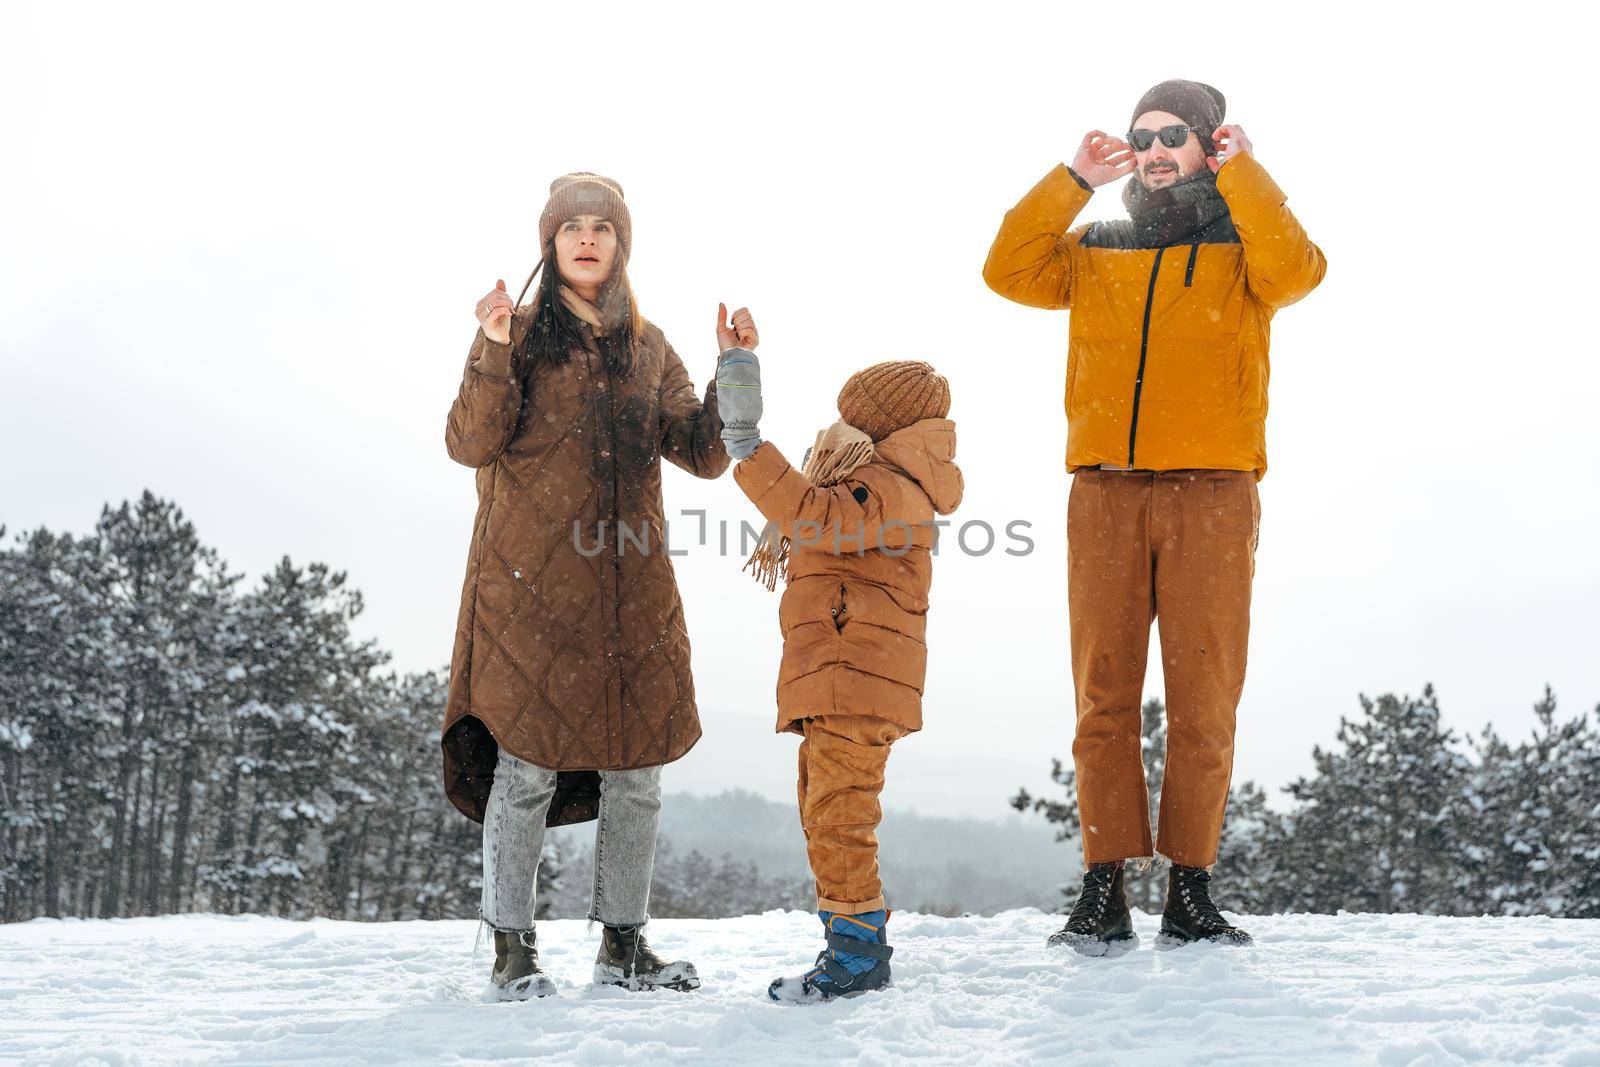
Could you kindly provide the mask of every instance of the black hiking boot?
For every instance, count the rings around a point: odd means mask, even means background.
[[[532,930],[521,932],[495,929],[494,936],[496,959],[491,978],[498,1000],[524,1000],[556,994],[556,986],[540,965],[536,944],[536,933]]]
[[[1198,941],[1205,941],[1231,945],[1250,945],[1253,940],[1249,934],[1227,922],[1211,899],[1209,890],[1210,872],[1204,868],[1175,865],[1170,870],[1168,891],[1157,944],[1159,948],[1172,948]]]
[[[668,989],[686,992],[700,987],[700,980],[693,964],[685,961],[664,961],[653,951],[644,937],[642,926],[616,927],[605,925],[603,929],[602,941],[593,972],[594,984],[614,985],[636,991],[641,990]]]
[[[1047,946],[1070,948],[1083,955],[1097,957],[1121,955],[1137,947],[1138,939],[1133,929],[1124,889],[1124,868],[1120,861],[1090,865],[1084,876],[1082,889],[1064,927],[1048,939]]]

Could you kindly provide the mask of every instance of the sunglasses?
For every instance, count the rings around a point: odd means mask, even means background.
[[[1158,136],[1164,146],[1175,149],[1185,144],[1190,133],[1203,134],[1200,129],[1181,125],[1172,125],[1161,128],[1158,132],[1141,129],[1133,129],[1128,132],[1126,139],[1135,151],[1142,152],[1149,150]]]

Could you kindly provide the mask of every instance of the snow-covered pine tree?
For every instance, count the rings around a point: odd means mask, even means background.
[[[1570,750],[1571,766],[1568,780],[1575,784],[1576,803],[1566,817],[1567,832],[1560,841],[1559,854],[1575,875],[1565,914],[1572,917],[1593,919],[1600,918],[1600,788],[1595,787],[1600,781],[1600,707],[1596,707],[1585,719],[1584,729]]]
[[[17,549],[0,549],[0,920],[13,921],[37,915],[75,914],[94,903],[83,899],[82,886],[93,884],[79,867],[101,853],[91,833],[102,794],[99,764],[75,758],[76,753],[94,750],[104,694],[98,643],[105,635],[96,594],[97,545],[93,539],[80,540],[41,529],[19,538]]]
[[[396,893],[397,916],[427,919],[475,915],[482,885],[481,827],[460,815],[442,794],[438,732],[446,699],[448,678],[444,670],[408,675],[398,692],[403,717],[396,724],[396,735],[391,742],[366,741],[364,732],[356,739],[363,761],[383,750],[404,754],[404,765],[392,772],[386,794],[399,800],[389,802],[397,815],[403,811],[409,825],[410,862],[397,873],[401,885],[414,887],[410,894]],[[562,878],[562,860],[554,841],[547,842],[540,867],[541,905]],[[373,785],[383,791],[383,781]]]
[[[238,604],[237,617],[243,639],[232,667],[243,697],[233,716],[236,789],[223,816],[232,822],[229,854],[220,857],[213,876],[230,887],[235,909],[288,915],[315,914],[324,906],[325,889],[314,876],[326,865],[329,830],[336,830],[340,798],[356,793],[346,769],[360,757],[355,744],[367,678],[387,657],[370,642],[353,642],[348,625],[363,609],[359,592],[345,588],[345,576],[318,562],[299,569],[286,557]],[[342,835],[336,835],[335,848],[344,845]]]
[[[328,908],[363,918],[378,919],[394,917],[405,909],[405,895],[384,890],[400,881],[386,869],[385,856],[400,854],[401,842],[418,809],[430,810],[421,794],[425,783],[431,784],[430,739],[422,724],[442,703],[442,688],[436,672],[399,678],[391,673],[370,681],[339,795],[340,846],[329,850],[326,875]]]
[[[1218,896],[1229,909],[1249,914],[1272,913],[1286,909],[1289,899],[1288,886],[1293,878],[1285,863],[1288,828],[1284,816],[1268,807],[1266,793],[1254,783],[1247,781],[1231,789],[1215,869],[1219,885]]]
[[[1288,790],[1300,804],[1294,815],[1284,860],[1293,877],[1290,906],[1296,910],[1449,913],[1456,907],[1455,871],[1465,843],[1464,793],[1471,767],[1456,747],[1456,736],[1441,725],[1436,695],[1430,684],[1419,699],[1386,694],[1374,700],[1361,696],[1362,717],[1340,720],[1337,749],[1314,749],[1315,776],[1297,780]]]
[[[1534,705],[1535,725],[1530,735],[1514,748],[1487,728],[1475,746],[1478,757],[1468,798],[1477,816],[1476,832],[1468,848],[1461,878],[1470,895],[1463,909],[1466,913],[1581,915],[1586,882],[1591,881],[1594,861],[1594,817],[1600,810],[1590,766],[1597,742],[1587,716],[1557,722],[1555,695],[1547,684],[1543,698]]]
[[[205,692],[220,670],[215,639],[235,576],[229,574],[215,551],[201,544],[193,525],[174,504],[145,491],[137,501],[103,509],[94,533],[99,550],[97,584],[101,605],[99,655],[104,680],[100,740],[96,753],[111,771],[105,800],[110,837],[97,880],[103,890],[97,913],[103,915],[154,914],[173,902],[167,879],[187,866],[197,767],[214,724]]]
[[[1520,860],[1509,845],[1514,812],[1524,786],[1511,771],[1516,761],[1515,752],[1489,723],[1478,736],[1468,739],[1475,760],[1467,775],[1462,800],[1474,832],[1464,838],[1454,877],[1455,891],[1460,901],[1471,902],[1473,912],[1500,914],[1508,896],[1508,884],[1516,880]]]

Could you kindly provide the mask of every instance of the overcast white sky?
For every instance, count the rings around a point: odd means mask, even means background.
[[[1437,686],[1450,724],[1521,734],[1546,680],[1570,712],[1600,703],[1595,323],[1595,97],[1589,39],[1532,4],[1428,18],[1400,5],[976,4],[950,19],[926,4],[568,5],[7,5],[0,17],[0,145],[0,524],[87,531],[103,505],[150,490],[176,501],[236,569],[259,575],[284,553],[346,569],[370,606],[360,625],[410,670],[447,663],[475,502],[472,473],[447,459],[441,435],[473,328],[472,303],[499,277],[519,286],[535,258],[536,222],[551,176],[595,168],[623,182],[633,215],[635,289],[702,384],[713,368],[716,302],[750,304],[762,329],[768,436],[798,459],[849,372],[882,358],[929,358],[951,379],[968,495],[957,521],[1033,522],[1032,557],[940,555],[932,599],[926,731],[896,746],[885,803],[934,813],[998,815],[1017,784],[1041,785],[1071,736],[1064,569],[1063,375],[1067,317],[1010,305],[983,288],[979,269],[1003,211],[1092,127],[1121,132],[1142,90],[1173,75],[1212,81],[1330,262],[1326,284],[1274,322],[1269,444],[1249,675],[1240,714],[1237,776],[1278,786],[1304,770],[1361,693]],[[701,548],[679,562],[707,740],[668,773],[668,788],[746,787],[792,797],[794,738],[772,736],[778,603],[728,559]],[[704,508],[732,522],[755,517],[730,478],[706,484],[668,470],[668,510]],[[1116,188],[1097,194],[1087,218],[1118,215]]]

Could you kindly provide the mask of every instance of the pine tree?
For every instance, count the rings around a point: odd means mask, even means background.
[[[370,643],[354,644],[348,625],[363,610],[360,594],[344,587],[345,576],[318,562],[299,569],[286,557],[239,603],[238,616],[244,641],[235,667],[242,671],[243,700],[234,718],[241,781],[232,852],[223,870],[242,907],[277,914],[297,914],[327,892],[310,877],[327,863],[328,833],[336,828],[340,798],[359,794],[346,772],[359,759],[354,742],[370,672],[387,657]]]
[[[1219,885],[1218,896],[1229,909],[1249,914],[1262,914],[1285,910],[1289,900],[1288,886],[1293,882],[1293,872],[1286,863],[1288,831],[1284,817],[1270,808],[1264,791],[1252,782],[1247,781],[1230,791],[1215,871]]]
[[[1469,897],[1468,910],[1511,915],[1542,914],[1581,915],[1586,884],[1593,867],[1594,815],[1600,812],[1592,769],[1597,743],[1586,715],[1558,723],[1556,698],[1547,684],[1543,698],[1534,705],[1536,724],[1530,736],[1514,748],[1487,728],[1475,746],[1478,758],[1468,796],[1478,820],[1477,835],[1468,849],[1461,882]]]
[[[192,806],[193,771],[205,730],[203,689],[215,666],[214,643],[221,607],[233,582],[214,551],[201,545],[193,526],[176,506],[146,491],[137,502],[103,510],[96,529],[104,572],[105,613],[115,637],[103,645],[114,728],[102,755],[116,763],[110,798],[113,809],[101,914],[150,914],[160,907],[158,887],[174,861],[182,865],[184,848],[166,849],[168,811],[186,821]],[[182,779],[186,766],[192,773],[183,786],[189,809],[171,803],[173,771]]]
[[[1600,706],[1586,720],[1583,731],[1569,750],[1570,770],[1565,778],[1572,784],[1575,801],[1565,814],[1567,831],[1560,840],[1558,856],[1572,872],[1571,887],[1564,914],[1575,918],[1600,919],[1600,790],[1594,786],[1600,782]]]
[[[1363,717],[1340,720],[1337,750],[1313,749],[1316,776],[1295,781],[1288,791],[1301,804],[1293,816],[1287,860],[1297,876],[1290,904],[1300,910],[1451,913],[1458,901],[1452,871],[1465,843],[1463,797],[1470,769],[1464,756],[1454,748],[1455,736],[1441,725],[1436,696],[1430,684],[1419,699],[1383,695],[1375,701],[1362,697]]]
[[[81,780],[56,773],[72,766],[63,753],[93,729],[88,709],[93,686],[79,673],[84,643],[76,638],[92,608],[72,576],[83,564],[85,554],[74,539],[40,530],[22,539],[21,550],[0,550],[0,909],[0,916],[10,921],[32,914],[62,915],[68,871],[63,871],[58,860],[71,843],[73,805],[82,789]]]

